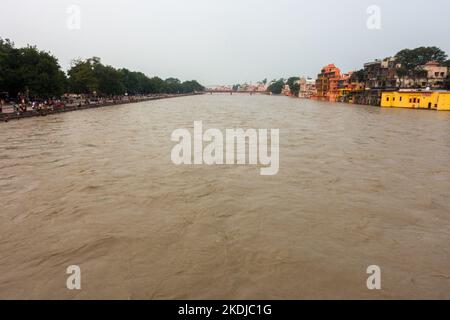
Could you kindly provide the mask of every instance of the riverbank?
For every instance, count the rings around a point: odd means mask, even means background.
[[[94,102],[90,101],[87,103],[79,105],[63,105],[48,107],[44,109],[38,110],[35,109],[23,111],[14,111],[13,106],[8,106],[2,108],[4,109],[9,109],[13,112],[0,112],[0,122],[7,122],[11,120],[18,120],[24,118],[28,118],[40,116],[45,116],[58,113],[68,112],[88,109],[135,103],[164,99],[205,94],[202,92],[200,93],[178,94],[164,94],[152,95],[141,97],[124,97],[119,100],[106,100],[103,102]]]

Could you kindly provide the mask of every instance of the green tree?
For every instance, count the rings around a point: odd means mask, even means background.
[[[48,52],[40,51],[36,47],[28,46],[26,48],[16,49],[10,40],[4,40],[0,38],[0,92],[8,92],[10,97],[16,97],[19,93],[27,94],[31,97],[54,97],[62,95],[66,90],[80,94],[97,94],[101,96],[121,95],[127,92],[131,95],[161,93],[189,93],[197,91],[203,91],[204,87],[194,80],[182,82],[175,78],[162,79],[157,77],[149,78],[145,74],[124,69],[116,69],[111,66],[103,65],[100,58],[94,57],[84,60],[78,59],[73,61],[68,72],[68,79],[61,69],[57,59]]]
[[[281,93],[283,89],[285,84],[284,79],[280,79],[278,80],[273,80],[271,84],[269,86],[267,90],[270,92],[272,92],[274,94],[281,94]]]
[[[123,84],[127,93],[131,95],[144,94],[149,92],[145,92],[145,83],[148,78],[142,73],[138,72],[134,72],[127,69],[119,69],[121,80]]]
[[[443,65],[447,67],[448,68],[448,72],[447,77],[445,81],[445,88],[448,90],[450,90],[450,60],[447,60]]]
[[[165,80],[165,92],[174,94],[177,93],[181,93],[182,91],[181,81],[179,79],[173,78],[169,78]]]
[[[401,79],[401,86],[405,85],[404,84],[404,79],[408,77],[415,79],[426,77],[426,71],[420,68],[422,66],[431,61],[436,61],[442,64],[446,63],[447,55],[444,51],[437,47],[420,47],[413,49],[406,49],[402,50],[395,55],[396,59],[399,64],[400,62],[400,67],[396,69],[397,76]]]
[[[17,71],[20,67],[20,63],[19,60],[20,58],[18,50],[14,48],[14,43],[8,39],[4,40],[0,38],[0,92],[8,92],[10,96],[16,96],[18,92],[20,92],[22,88],[22,82],[19,75]]]
[[[301,79],[298,77],[290,77],[287,82],[287,83],[289,86],[291,92],[294,96],[298,96],[299,95],[300,87],[299,80]]]
[[[39,51],[36,47],[29,46],[25,48],[19,49],[21,65],[17,71],[22,79],[22,86],[21,90],[26,93],[31,97],[47,97],[60,96],[64,93],[66,85],[66,77],[59,64],[57,59],[49,53],[43,51]]]
[[[83,94],[92,94],[99,91],[99,81],[97,78],[95,70],[100,63],[100,58],[94,57],[86,60],[79,59],[72,61],[72,65],[68,72],[69,80],[69,86],[70,90],[74,93]]]
[[[104,95],[108,96],[115,95],[122,95],[127,91],[122,81],[121,73],[113,67],[100,64],[95,70],[96,76],[98,80],[99,88],[98,86],[100,95]]]
[[[421,47],[413,49],[406,49],[402,50],[396,54],[396,59],[402,66],[408,70],[412,70],[417,67],[425,64],[431,61],[436,61],[440,63],[444,63],[447,59],[447,55],[444,51],[437,47]]]
[[[365,81],[365,76],[364,69],[363,69],[353,72],[350,78],[350,82],[353,83],[360,83]]]
[[[104,95],[108,96],[125,94],[126,88],[123,82],[123,74],[118,70],[110,66],[106,66],[102,64],[100,58],[95,57],[85,60],[77,60],[73,61],[71,69],[68,71],[69,79],[69,87],[74,93],[91,94],[96,93],[101,96]]]
[[[196,81],[194,80],[190,80],[192,81],[186,81],[181,84],[183,94],[184,93],[190,93],[197,92],[201,92],[205,90],[205,88]]]
[[[411,73],[411,71],[407,69],[407,68],[402,65],[402,66],[396,69],[397,76],[400,78],[400,83],[401,81],[400,87],[403,87],[405,78],[407,78]]]
[[[166,93],[166,82],[160,78],[158,77],[154,77],[150,79],[149,80],[148,84],[151,91],[149,92],[154,93]]]
[[[19,93],[33,97],[40,97],[45,98],[59,96],[66,90],[66,75],[61,69],[57,59],[48,52],[41,51],[33,46],[28,46],[24,48],[16,49],[11,41],[0,39],[0,91],[5,91],[9,93],[11,97],[16,97]]]

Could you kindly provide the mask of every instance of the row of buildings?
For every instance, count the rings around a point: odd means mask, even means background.
[[[252,84],[243,83],[245,84],[229,85],[215,86],[211,86],[206,89],[206,91],[213,92],[242,92],[249,93],[247,92],[254,93],[266,93],[268,88],[267,84],[262,83]]]
[[[246,83],[234,86],[234,89],[232,86],[233,91],[244,92],[266,92],[268,87],[266,84],[259,82],[261,83],[253,84],[248,84]]]
[[[397,62],[396,58],[387,58],[383,60],[378,60],[365,64],[363,70],[355,72],[344,73],[332,63],[322,68],[316,79],[302,77],[299,81],[299,97],[336,102],[373,105],[385,107],[422,108],[440,110],[450,110],[450,92],[443,90],[448,73],[448,68],[435,61],[431,61],[417,68],[411,72],[404,72],[401,64]]]

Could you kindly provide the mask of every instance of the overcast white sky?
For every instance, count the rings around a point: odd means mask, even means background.
[[[315,76],[323,65],[334,63],[344,71],[361,68],[364,62],[392,55],[401,49],[433,45],[438,46],[450,53],[450,1],[446,0],[317,0],[72,0],[0,0],[0,37],[13,39],[17,46],[32,44],[49,51],[58,57],[63,68],[67,70],[73,58],[101,57],[104,63],[143,72],[150,76],[155,75],[165,78],[172,76],[185,80],[196,79],[205,85],[240,83],[298,75]],[[369,15],[365,12],[370,5],[378,5],[381,9],[381,30],[370,30],[365,26]],[[67,28],[67,7],[77,4],[81,10],[81,27],[78,31]]]

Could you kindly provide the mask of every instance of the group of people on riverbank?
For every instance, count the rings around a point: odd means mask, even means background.
[[[21,115],[27,112],[39,112],[47,110],[54,110],[60,108],[64,108],[66,104],[64,100],[58,99],[34,100],[25,99],[21,99],[14,101],[7,101],[2,99],[0,102],[0,114],[4,113],[9,114]]]
[[[122,96],[98,97],[94,96],[70,95],[59,98],[55,98],[42,100],[22,98],[15,100],[0,99],[0,121],[7,121],[11,119],[19,119],[24,117],[43,116],[53,113],[71,111],[90,108],[120,104],[130,103],[174,97],[187,95],[200,94],[198,93],[193,93],[189,94],[158,94],[148,95],[130,96],[126,95]]]
[[[108,103],[114,104],[118,103],[131,102],[135,101],[136,99],[140,100],[145,99],[140,97],[116,96],[107,98],[103,97],[98,98],[94,97],[74,96],[76,97],[51,98],[49,99],[34,99],[20,98],[16,100],[12,100],[8,101],[3,98],[0,102],[0,113],[8,113],[20,115],[26,112],[53,110],[51,111],[63,110],[67,107],[80,107],[88,105],[100,105]]]

